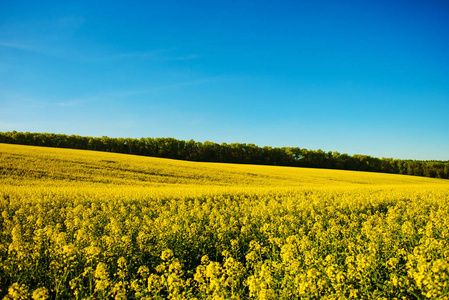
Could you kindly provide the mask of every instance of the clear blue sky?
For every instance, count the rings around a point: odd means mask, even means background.
[[[94,136],[129,137],[171,137],[187,140],[253,143],[260,146],[296,146],[309,149],[383,157],[449,160],[449,1],[131,1],[34,1],[2,0],[0,4],[0,131],[50,132]]]

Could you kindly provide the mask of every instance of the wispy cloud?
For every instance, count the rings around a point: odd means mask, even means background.
[[[53,23],[59,26],[68,29],[66,28],[75,29],[79,29],[85,22],[85,18],[81,16],[66,16],[50,21]]]
[[[0,113],[8,112],[12,112],[24,110],[33,110],[44,109],[52,107],[72,107],[77,106],[87,101],[87,99],[72,99],[61,101],[54,101],[42,98],[38,96],[31,96],[27,94],[21,92],[13,91],[0,91]]]
[[[127,52],[123,53],[107,54],[103,56],[99,57],[93,57],[93,56],[89,58],[88,59],[95,62],[96,61],[100,61],[98,62],[105,61],[119,60],[126,59],[158,59],[163,53],[171,51],[171,49],[161,49],[159,50],[142,51],[136,52]]]
[[[190,60],[200,58],[200,56],[198,55],[186,55],[188,56],[184,56],[178,57],[168,58],[168,60],[181,60],[179,61],[186,60]]]
[[[22,92],[14,91],[0,91],[0,115],[12,115],[24,112],[24,111],[35,112],[52,108],[65,110],[80,107],[84,109],[93,103],[105,102],[113,100],[122,101],[132,99],[136,96],[149,95],[162,91],[204,84],[226,79],[222,77],[209,77],[188,81],[184,81],[168,84],[152,85],[126,89],[111,90],[95,94],[85,95],[80,95],[80,97],[74,97],[70,99],[62,99],[54,96],[44,98],[36,95],[31,96]]]
[[[197,118],[190,120],[189,124],[192,125],[198,125],[202,123],[202,119],[198,118]]]
[[[25,50],[34,50],[35,48],[34,46],[25,44],[12,42],[4,41],[0,41],[0,47],[12,48],[16,49]]]
[[[76,50],[70,48],[64,49],[52,42],[46,43],[46,39],[42,38],[38,43],[27,41],[13,40],[0,40],[0,48],[8,48],[18,50],[31,52],[47,56],[67,59],[81,62],[94,63],[103,63],[124,60],[146,60],[158,62],[179,61],[187,61],[199,58],[202,56],[195,54],[177,55],[173,54],[174,48],[160,49],[144,51],[117,53],[99,53],[93,49],[77,49]]]
[[[71,100],[59,102],[54,103],[55,106],[62,107],[75,107],[87,102],[88,102],[88,99],[80,99],[76,100]]]
[[[191,54],[178,56],[171,54],[175,49],[173,48],[166,49],[162,49],[145,51],[131,52],[120,53],[105,55],[101,57],[91,57],[90,60],[93,61],[108,61],[112,60],[133,59],[147,59],[157,61],[185,61],[200,58],[200,56],[196,54]]]
[[[61,57],[65,54],[67,49],[62,49],[60,45],[60,41],[71,40],[74,33],[86,22],[83,16],[64,16],[59,18],[39,19],[32,19],[6,24],[1,27],[0,44],[0,48],[7,48],[26,51],[52,56],[57,56]],[[15,38],[4,38],[10,36]]]
[[[138,95],[150,94],[155,92],[189,86],[199,85],[212,82],[223,79],[223,77],[215,76],[217,77],[211,77],[188,81],[184,81],[170,84],[165,84],[148,86],[140,88],[130,89],[111,91],[104,93],[85,98],[67,102],[69,103],[73,102],[78,103],[106,99],[111,99],[126,98]]]
[[[21,128],[25,127],[30,124],[22,123],[16,123],[4,122],[0,122],[0,127],[1,131],[4,131],[17,130]]]
[[[45,45],[41,40],[39,43],[20,41],[10,41],[0,40],[0,48],[8,48],[16,50],[25,51],[37,54],[53,57],[60,57],[64,55],[64,51],[56,47],[52,47]]]
[[[39,102],[41,102],[40,101],[33,97],[29,97],[20,92],[9,90],[1,90],[0,93],[0,103],[3,107],[8,106],[19,106],[23,104],[21,103],[33,103],[33,105]]]
[[[180,82],[172,84],[155,86],[154,89],[157,90],[161,90],[179,87],[196,85],[213,82],[218,80],[222,80],[224,78],[219,76],[215,76],[213,77],[204,78],[190,81],[188,81]]]
[[[216,76],[214,77],[202,78],[197,80],[185,81],[169,84],[154,85],[143,88],[142,89],[128,90],[115,93],[110,93],[110,96],[114,96],[119,98],[123,97],[127,97],[135,95],[147,94],[164,90],[175,89],[175,88],[199,85],[212,82],[223,79],[222,77]]]

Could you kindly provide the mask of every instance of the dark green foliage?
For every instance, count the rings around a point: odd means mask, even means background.
[[[390,173],[413,175],[449,179],[449,161],[427,161],[403,160],[388,158],[381,159],[365,155],[355,155],[341,154],[337,152],[325,152],[321,150],[309,150],[296,147],[260,147],[253,144],[240,143],[222,144],[207,141],[203,143],[192,140],[186,141],[169,138],[143,138],[139,139],[129,138],[90,137],[49,133],[0,132],[0,143],[5,143],[78,149],[112,152],[148,156],[197,161],[254,164],[289,166],[351,170]]]

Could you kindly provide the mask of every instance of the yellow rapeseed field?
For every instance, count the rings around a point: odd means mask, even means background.
[[[449,181],[411,176],[335,170],[193,162],[88,151],[0,144],[0,298],[7,299],[449,299]]]

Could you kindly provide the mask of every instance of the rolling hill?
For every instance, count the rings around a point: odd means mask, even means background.
[[[41,184],[45,181],[49,184],[66,184],[76,182],[94,184],[107,184],[136,186],[187,185],[237,186],[260,187],[273,186],[304,187],[331,186],[384,185],[417,185],[436,184],[449,185],[445,180],[393,174],[326,169],[253,165],[225,163],[212,163],[196,162],[93,151],[6,144],[0,144],[0,173],[4,183],[8,182],[32,184]]]
[[[290,167],[195,162],[93,151],[0,144],[0,299],[301,299],[444,299],[449,292],[449,182],[444,179],[366,172]]]

